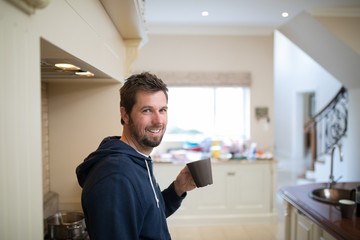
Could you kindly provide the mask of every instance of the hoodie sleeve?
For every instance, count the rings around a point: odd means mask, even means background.
[[[128,179],[115,174],[114,174],[105,178],[93,187],[90,192],[83,194],[82,200],[86,210],[85,214],[87,215],[88,222],[86,222],[87,227],[91,240],[104,239],[121,239],[128,240],[138,239],[143,217],[143,210],[134,190],[132,185]],[[91,198],[91,202],[87,200]]]
[[[165,203],[165,213],[166,217],[168,217],[172,215],[180,206],[182,202],[182,200],[186,197],[187,193],[185,192],[180,198],[175,191],[174,184],[174,182],[172,182],[168,188],[163,190],[162,193],[163,198]]]

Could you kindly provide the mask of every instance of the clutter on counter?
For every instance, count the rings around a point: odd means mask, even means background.
[[[152,159],[156,162],[162,162],[185,163],[201,159],[210,158],[215,161],[242,160],[268,160],[273,159],[273,155],[271,151],[267,150],[258,149],[256,143],[248,141],[243,142],[231,140],[219,140],[205,139],[200,142],[179,142],[177,146],[173,144],[168,148],[155,148],[152,155]],[[165,141],[162,145],[166,145]]]

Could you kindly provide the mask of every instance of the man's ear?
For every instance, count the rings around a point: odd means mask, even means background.
[[[122,122],[123,120],[126,125],[129,121],[129,116],[126,111],[124,107],[120,107],[120,111]]]

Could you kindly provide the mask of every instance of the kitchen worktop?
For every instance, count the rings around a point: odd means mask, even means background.
[[[272,162],[272,163],[276,163],[276,160],[272,159],[260,159],[250,160],[246,159],[240,160],[231,160],[233,159],[227,160],[217,160],[213,159],[212,158],[211,163],[216,165],[225,164],[258,164]],[[181,164],[185,165],[187,163],[192,161],[172,161],[157,159],[153,161],[155,162],[153,163],[164,164],[172,164],[176,165]]]
[[[309,193],[314,189],[327,187],[327,183],[315,183],[313,184],[309,184],[293,186],[284,187],[279,190],[280,195],[288,202],[319,226],[337,239],[360,239],[360,217],[358,217],[354,214],[353,219],[348,219],[342,218],[340,212],[335,205],[328,204],[317,201],[309,197]],[[333,187],[336,188],[353,189],[357,186],[360,186],[360,182],[353,182],[349,183],[338,183]]]

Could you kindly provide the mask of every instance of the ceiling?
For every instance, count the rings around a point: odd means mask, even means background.
[[[120,0],[99,0],[124,39],[143,39],[146,43],[147,35],[155,34],[186,35],[192,34],[230,35],[264,35],[271,34],[275,29],[289,21],[302,11],[307,11],[315,15],[330,16],[341,16],[360,17],[360,0],[237,0]],[[62,81],[66,79],[70,80],[75,78],[81,81],[101,81],[112,78],[99,70],[46,41],[41,40],[41,68],[43,81]],[[53,66],[55,62],[67,62],[77,65],[83,70],[95,73],[95,78],[80,77],[75,75],[73,71],[64,71]],[[289,17],[284,18],[280,15],[285,11],[289,13]],[[201,11],[208,11],[209,15],[205,17],[201,16]]]
[[[257,0],[145,0],[144,16],[147,32],[150,34],[207,34],[228,35],[271,34],[273,30],[284,24],[302,11],[307,11],[315,15],[324,16],[343,16],[360,17],[360,0]],[[283,18],[280,14],[285,11],[289,13],[289,17]],[[201,16],[201,11],[208,11],[209,15],[206,17]]]

